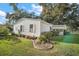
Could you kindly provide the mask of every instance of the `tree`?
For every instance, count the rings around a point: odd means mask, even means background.
[[[65,24],[69,26],[74,29],[77,29],[78,23],[78,19],[79,15],[78,17],[79,12],[78,11],[78,7],[79,5],[77,4],[73,4],[63,3],[59,4],[61,3],[54,4],[50,3],[45,3],[47,4],[40,4],[43,8],[43,10],[41,16],[42,19],[50,23],[57,24]]]
[[[8,23],[12,24],[11,25],[15,23],[21,12],[21,10],[19,10],[16,3],[10,3],[9,5],[13,8],[14,12],[15,13],[9,14],[8,12],[6,18],[10,20],[9,21]]]
[[[8,12],[6,18],[9,19],[8,23],[10,23],[12,25],[13,24],[19,19],[24,17],[25,18],[41,18],[37,16],[36,16],[34,12],[29,13],[26,11],[22,9],[20,9],[16,6],[19,4],[15,3],[10,3],[9,5],[13,8],[14,12],[15,13],[9,14]]]
[[[49,3],[51,4],[45,4],[47,5],[43,4],[40,4],[43,6],[42,19],[47,21],[50,22],[53,20],[56,20],[54,21],[59,20],[60,17],[64,14],[68,7],[68,4],[53,4]]]
[[[9,3],[10,7],[11,5],[13,9],[15,11],[19,10],[18,9],[17,5],[16,7],[17,3]]]
[[[79,18],[78,20],[79,16],[79,11],[78,13],[79,9],[79,5],[77,4],[72,4],[71,3],[70,8],[64,15],[68,15],[64,17],[66,18],[63,19],[63,21],[66,25],[70,26],[72,30],[78,30],[79,25],[78,21],[79,23]],[[64,22],[64,20],[65,20],[65,21]]]

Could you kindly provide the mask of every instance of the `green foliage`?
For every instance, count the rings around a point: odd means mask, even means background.
[[[56,39],[60,40],[64,39],[60,37],[60,38],[61,39],[57,38],[59,32],[57,31],[52,31],[50,32],[46,32],[42,33],[42,34],[39,38],[40,42],[51,42],[52,40],[55,41]]]
[[[39,38],[40,41],[45,43],[48,42],[50,43],[52,39],[53,41],[53,36],[54,36],[53,32],[44,32],[46,33],[42,33],[42,34]]]
[[[41,44],[41,42],[45,43],[47,41],[47,37],[46,39],[45,35],[41,35],[39,38]]]
[[[13,41],[13,43],[19,43],[20,41],[20,39],[15,36],[11,35],[6,35],[8,36],[5,36],[3,40]]]
[[[79,44],[69,44],[61,42],[58,42],[58,44],[54,44],[54,48],[50,50],[40,50],[33,48],[32,41],[27,39],[21,38],[20,37],[21,41],[21,42],[14,44],[13,45],[13,41],[1,40],[0,41],[0,56],[71,56],[71,55],[75,56],[79,56]]]
[[[9,29],[5,26],[0,26],[0,40],[1,40],[14,41],[12,42],[16,43],[21,41],[15,36],[9,35],[11,33]]]
[[[15,44],[13,43],[14,41],[1,40],[0,41],[0,56],[5,56],[5,55],[7,56],[10,55],[8,56],[13,55],[30,55],[29,51],[28,53],[29,50],[27,49],[33,48],[32,43],[32,42],[28,40],[24,40],[24,39],[20,42]],[[27,52],[27,50],[28,50],[28,51]],[[31,52],[32,52],[32,51],[31,50]]]
[[[5,26],[0,26],[0,34],[7,35],[10,33],[8,28]]]
[[[49,3],[43,3],[45,4],[40,4],[43,8],[43,10],[41,16],[42,19],[50,23],[57,24],[55,25],[59,24],[58,25],[62,24],[66,24],[67,25],[73,30],[73,29],[78,30],[78,28],[77,28],[79,25],[79,14],[78,10],[79,12],[78,6],[79,8],[79,4],[74,4],[76,3],[71,4],[65,3],[59,3],[55,4]]]
[[[40,55],[40,56],[72,56],[73,55],[73,56],[79,56],[79,44],[68,44],[68,43],[66,43],[59,41],[62,38],[61,36],[60,37],[58,36],[56,38],[58,41],[57,41],[58,43],[54,44],[54,48],[50,50],[39,50],[34,48],[33,49],[32,41],[28,39],[20,38],[21,39],[21,42],[15,44],[13,43],[14,41],[9,41],[5,39],[5,40],[0,40],[0,56],[8,56],[9,55],[9,56],[37,56]],[[78,39],[78,37],[79,35],[75,35],[75,37],[77,37],[77,39]],[[74,38],[74,41],[76,38]],[[79,41],[79,40],[76,40]],[[59,39],[59,40],[58,39]],[[55,41],[55,40],[54,41]]]
[[[9,35],[5,35],[1,37],[0,36],[0,40],[12,41],[12,43],[15,43],[13,44],[18,43],[20,42],[20,39],[15,36]]]
[[[73,39],[73,43],[79,44],[79,34],[74,34],[73,37],[74,41]]]
[[[17,11],[18,10],[17,3],[9,3],[10,6],[12,6],[14,11]]]
[[[67,9],[69,4],[65,4],[64,2],[63,4],[58,4],[58,3],[57,4],[47,3],[46,4],[41,4],[43,8],[43,11],[41,15],[43,20],[47,21],[47,22],[54,23],[55,22],[55,24],[58,24],[55,21],[57,21],[58,22],[58,20],[60,20],[60,18],[62,18],[64,13],[65,13],[65,11],[67,11]],[[50,6],[50,7],[49,6]],[[62,16],[62,17],[61,17]]]
[[[64,36],[54,36],[53,38],[54,40],[53,41],[63,42]]]
[[[79,34],[72,34],[70,35],[58,36],[54,36],[53,38],[54,40],[52,41],[61,42],[68,43],[72,43],[79,44]],[[67,36],[71,38],[66,38]]]

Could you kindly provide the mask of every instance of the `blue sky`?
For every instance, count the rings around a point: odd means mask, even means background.
[[[16,6],[20,9],[25,9],[23,10],[30,12],[28,13],[33,12],[35,12],[36,15],[40,15],[40,14],[42,11],[42,7],[40,5],[32,3],[33,4],[29,3],[20,3]],[[12,13],[13,12],[13,8],[7,3],[0,3],[0,24],[4,23],[8,20],[4,17],[6,17],[6,14],[7,12]]]

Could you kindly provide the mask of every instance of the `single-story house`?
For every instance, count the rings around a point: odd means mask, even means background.
[[[42,34],[40,33],[52,31],[54,29],[58,29],[58,27],[61,29],[67,29],[65,28],[64,28],[65,26],[62,27],[60,24],[60,28],[58,25],[54,25],[44,21],[40,19],[36,19],[28,18],[22,18],[20,19],[14,24],[13,28],[13,32],[16,34],[20,34],[28,36],[34,36],[38,37]],[[56,28],[56,26],[57,26],[57,27]]]

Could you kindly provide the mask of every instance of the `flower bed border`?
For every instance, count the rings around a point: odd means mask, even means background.
[[[39,49],[50,49],[54,47],[51,43],[45,43],[49,45],[49,47],[40,47],[39,43],[38,45],[36,41],[37,40],[32,40],[32,41],[34,48]]]

